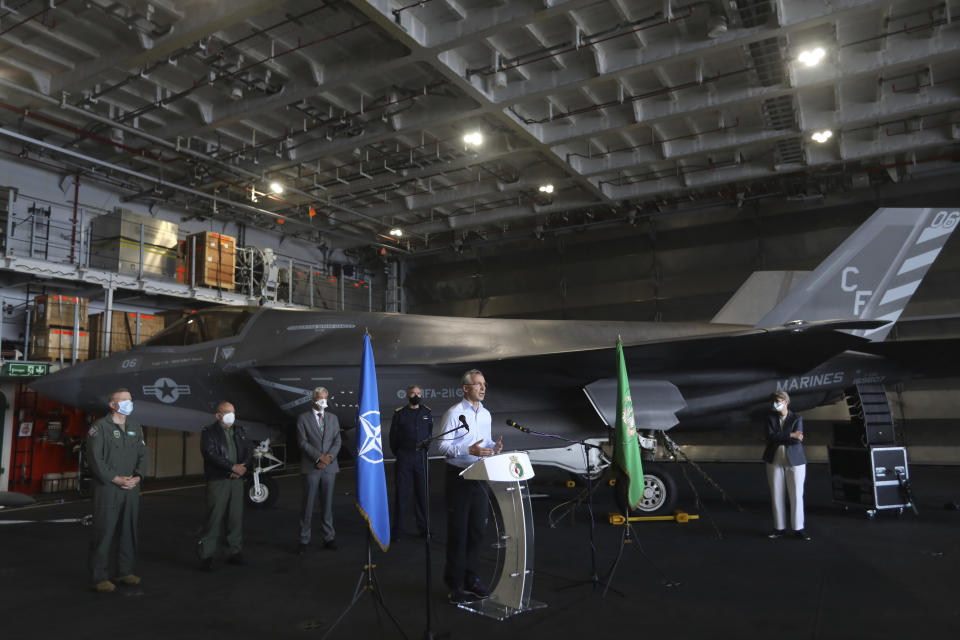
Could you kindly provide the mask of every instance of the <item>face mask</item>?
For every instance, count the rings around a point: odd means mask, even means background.
[[[320,399],[315,402],[315,406],[320,410],[326,409],[328,405],[326,399]]]
[[[782,412],[785,406],[785,404],[781,402],[775,402],[774,401],[773,406],[774,411],[778,412]]]
[[[133,402],[130,400],[123,400],[118,403],[117,413],[126,416],[131,414],[133,410]]]
[[[409,397],[408,400],[411,405],[415,406],[419,405],[419,404],[421,400],[420,396],[415,395]]]
[[[222,415],[221,422],[227,426],[231,426],[235,421],[235,414],[232,412],[228,413]]]

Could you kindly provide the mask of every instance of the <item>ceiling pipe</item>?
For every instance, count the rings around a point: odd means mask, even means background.
[[[0,32],[0,36],[3,36],[23,25],[50,11],[52,8],[56,8],[69,1],[70,0],[58,0],[50,6],[46,6],[40,11],[24,19],[1,31]],[[47,28],[54,28],[52,26]]]
[[[160,161],[160,158],[142,149],[137,149],[107,138],[85,131],[65,122],[43,116],[24,108],[17,107],[0,100],[0,108],[4,108],[18,114],[23,117],[39,121],[49,125],[63,129],[81,137],[93,140],[105,145],[110,146],[147,159]]]
[[[312,126],[303,128],[295,132],[288,130],[282,134],[247,147],[246,146],[231,152],[222,157],[229,159],[253,151],[279,143],[283,142],[289,138],[313,131],[334,122],[341,122],[346,119],[360,116],[379,111],[408,101],[413,100],[432,94],[436,88],[448,84],[448,80],[442,80],[429,85],[424,86],[422,92],[417,92],[400,99],[393,99],[379,105],[363,107],[356,111],[334,116],[318,122]],[[295,149],[301,144],[286,147],[290,150]]]
[[[63,155],[99,166],[165,187],[231,207],[238,208],[278,220],[282,219],[286,222],[314,231],[323,231],[317,227],[274,212],[224,198],[159,178],[112,163],[108,162],[68,149],[23,135],[0,126],[0,135],[59,154]]]
[[[121,130],[141,138],[147,141],[164,147],[182,156],[188,156],[204,163],[218,167],[234,175],[240,174],[246,179],[258,181],[262,181],[264,176],[237,166],[233,166],[225,162],[210,157],[205,154],[182,147],[136,128],[58,100],[45,94],[16,84],[4,78],[0,78],[0,86],[5,86],[52,105],[56,105],[64,110]],[[388,224],[374,217],[331,203],[326,203],[326,205],[386,228]],[[314,194],[289,186],[286,190],[315,202],[320,202]],[[155,182],[157,178],[149,178]],[[112,146],[119,146],[112,142]]]
[[[497,211],[488,215],[474,217],[473,213],[469,211],[430,222],[426,222],[412,225],[406,228],[421,234],[434,234],[492,224],[499,224],[533,216],[557,213],[565,213],[599,206],[596,201],[576,202],[544,207],[506,206],[486,209],[483,213]],[[516,202],[517,198],[511,198],[509,202]]]
[[[651,24],[643,24],[661,18],[662,14],[658,13],[627,24],[626,27],[638,25],[631,29],[609,35],[605,35],[612,31],[616,31],[617,27],[598,34],[581,36],[580,41],[572,44],[565,43],[537,51],[517,56],[511,59],[509,64],[493,68],[477,69],[467,69],[467,78],[474,74],[479,74],[487,76],[511,70],[518,67],[586,49],[610,40],[626,36],[645,30],[692,18],[694,5],[688,5],[686,15],[678,16],[669,16]],[[524,61],[520,61],[521,58],[536,54],[546,50],[550,50],[562,47],[559,51],[555,51]]]
[[[251,69],[258,66],[322,42],[335,39],[341,36],[372,24],[372,22],[368,20],[333,34],[312,40],[305,43],[300,42],[295,46],[251,63],[232,72],[217,76],[212,79],[208,77],[198,81],[194,81],[192,86],[155,102],[143,106],[127,113],[122,117],[121,121],[129,120],[170,104],[181,99],[202,88],[247,72]]]
[[[650,142],[614,149],[607,148],[604,152],[591,153],[588,148],[588,153],[584,154],[577,152],[573,152],[566,154],[567,163],[573,157],[578,157],[586,159],[593,159],[616,153],[628,151],[633,151],[637,149],[678,140],[696,137],[726,131],[732,129],[739,128],[741,120],[737,117],[733,125],[723,125],[713,129],[709,130],[676,136],[671,138],[657,139],[653,136]]]
[[[529,125],[536,124],[544,124],[578,115],[620,106],[634,102],[691,88],[701,87],[707,84],[713,83],[726,78],[753,71],[749,66],[735,71],[720,73],[714,76],[699,79],[647,92],[633,96],[626,97],[622,100],[618,99],[556,114],[552,114],[544,118],[539,119],[527,118],[519,114],[514,107],[507,107],[510,111],[525,124]]]
[[[160,67],[169,64],[194,51],[196,43],[188,47],[185,47],[167,58],[142,69],[136,73],[129,75],[119,82],[104,88],[97,92],[85,97],[82,104],[101,97],[131,82],[151,73]],[[259,36],[264,36],[272,30],[284,25],[298,20],[330,6],[327,2],[297,15],[293,15],[262,29],[258,29],[248,35],[223,45],[224,49],[234,47],[247,40]]]

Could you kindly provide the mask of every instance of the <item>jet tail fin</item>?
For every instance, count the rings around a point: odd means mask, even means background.
[[[753,326],[777,303],[784,299],[794,287],[803,281],[810,273],[809,271],[754,271],[710,321],[711,323]]]
[[[806,278],[756,324],[757,328],[776,326],[795,320],[812,321],[843,318],[888,321],[887,325],[873,330],[859,330],[854,333],[874,341],[882,341],[898,318],[951,234],[960,223],[960,210],[936,208],[880,208],[833,252]]]

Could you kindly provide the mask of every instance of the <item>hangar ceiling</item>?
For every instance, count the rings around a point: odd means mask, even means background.
[[[376,246],[417,254],[510,237],[535,237],[575,224],[627,225],[642,217],[696,206],[808,200],[935,175],[942,179],[959,173],[960,57],[959,2],[717,0],[690,3],[640,0],[351,0],[323,2],[260,0],[4,0],[0,7],[0,147],[5,154],[116,186],[130,202],[173,204],[200,215],[238,220],[346,248]],[[821,63],[807,67],[808,53],[820,49]],[[464,140],[473,132],[482,135],[481,145]],[[270,182],[283,184],[283,194],[272,193]],[[829,130],[821,143],[811,136]]]

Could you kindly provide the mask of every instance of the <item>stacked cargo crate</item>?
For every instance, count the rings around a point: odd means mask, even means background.
[[[157,278],[174,278],[176,271],[178,224],[155,219],[122,209],[117,209],[112,212],[92,219],[90,229],[90,247],[89,266],[117,272],[121,274]]]
[[[95,358],[126,350],[144,342],[164,329],[163,317],[156,315],[119,311],[112,311],[109,335],[108,336],[104,313],[90,315],[90,332],[91,336],[89,352],[91,358]]]
[[[44,295],[35,297],[32,315],[29,358],[33,360],[72,360],[75,340],[77,344],[77,361],[86,360],[89,348],[88,319],[88,300],[84,298],[55,295]]]
[[[211,232],[202,232],[188,237],[185,242],[186,254],[186,270],[185,283],[197,286],[219,288],[231,291],[235,289],[236,251],[235,237]],[[194,253],[191,257],[191,247]]]

